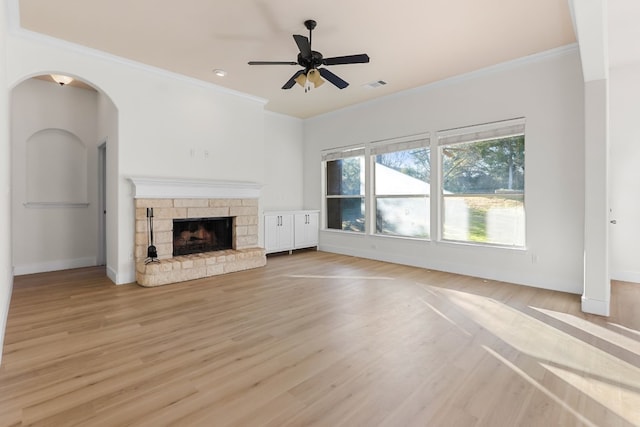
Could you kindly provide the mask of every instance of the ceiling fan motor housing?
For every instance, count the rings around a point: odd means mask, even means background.
[[[312,51],[311,54],[311,58],[304,58],[300,52],[297,57],[298,64],[305,68],[307,71],[311,69],[316,68],[321,65],[322,65],[323,61],[323,56],[320,52]]]

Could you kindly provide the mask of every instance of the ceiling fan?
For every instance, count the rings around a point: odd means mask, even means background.
[[[360,54],[326,58],[319,52],[312,50],[312,31],[317,25],[316,21],[312,20],[308,20],[303,23],[309,31],[309,37],[298,35],[292,35],[298,47],[299,51],[297,58],[297,62],[291,61],[251,61],[247,63],[250,65],[299,65],[304,68],[296,72],[284,85],[281,89],[290,89],[297,83],[304,87],[306,93],[310,88],[312,82],[316,88],[324,83],[323,77],[340,89],[346,88],[349,84],[326,68],[318,68],[322,66],[343,65],[347,64],[364,63],[368,63],[370,59],[367,54]]]

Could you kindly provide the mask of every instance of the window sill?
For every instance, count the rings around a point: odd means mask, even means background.
[[[352,236],[359,236],[363,237],[367,235],[364,231],[360,232],[355,231],[341,230],[324,228],[319,231],[323,232],[339,234],[344,234]]]
[[[516,251],[521,252],[525,252],[529,249],[525,246],[511,246],[494,244],[475,242],[456,241],[448,240],[439,240],[434,242],[439,245],[452,246],[456,247],[463,246],[467,246],[477,248],[484,248],[494,250],[496,249],[501,250]]]
[[[394,235],[381,234],[375,233],[376,234],[371,234],[372,237],[387,239],[404,240],[416,242],[423,242],[428,243],[432,241],[430,237],[425,238],[408,236]]]

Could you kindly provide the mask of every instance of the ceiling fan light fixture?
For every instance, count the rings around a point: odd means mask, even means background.
[[[303,73],[302,73],[295,78],[295,82],[299,84],[301,87],[305,87],[305,86],[307,82],[307,76]]]
[[[308,73],[307,75],[307,79],[312,83],[313,83],[315,88],[317,88],[326,82],[321,78],[319,71],[316,69],[311,69]]]
[[[63,86],[69,84],[74,80],[72,77],[64,75],[56,74],[50,74],[51,78],[57,83],[61,86]]]

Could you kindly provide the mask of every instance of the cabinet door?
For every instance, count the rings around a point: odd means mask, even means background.
[[[313,212],[309,213],[299,213],[295,215],[295,241],[294,248],[300,248],[317,246],[318,240],[318,213]]]
[[[291,250],[293,247],[293,219],[291,214],[280,214],[276,215],[265,215],[264,220],[264,238],[265,252],[267,253]]]
[[[294,247],[299,248],[304,247],[305,242],[306,226],[306,214],[298,213],[294,215],[295,230],[294,231]]]
[[[264,243],[266,252],[272,252],[278,250],[279,215],[265,215],[264,220]]]
[[[306,241],[309,246],[317,246],[318,244],[319,217],[319,212],[311,212],[307,214],[308,218],[306,230],[307,230]]]
[[[289,214],[280,214],[279,239],[279,250],[284,251],[293,249],[294,241],[294,234],[293,215]]]

